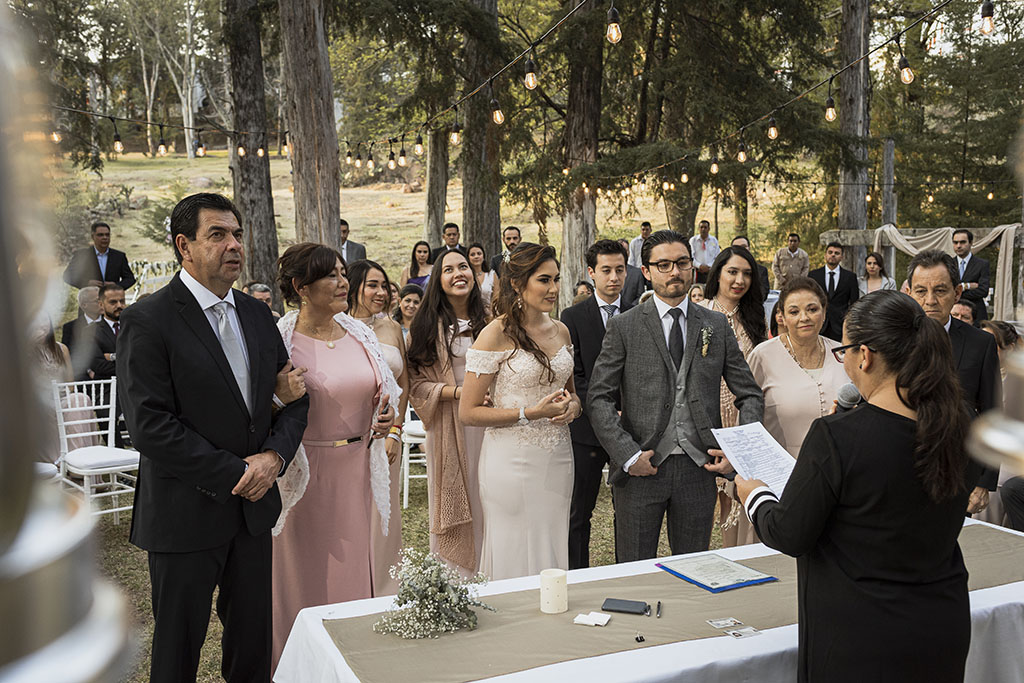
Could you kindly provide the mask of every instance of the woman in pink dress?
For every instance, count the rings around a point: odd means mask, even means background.
[[[309,419],[302,446],[280,482],[283,510],[275,532],[273,547],[273,667],[277,662],[298,611],[306,607],[371,597],[373,590],[371,559],[371,510],[376,504],[386,533],[390,515],[387,459],[380,438],[386,435],[394,419],[398,389],[371,330],[346,315],[348,286],[345,267],[339,253],[329,247],[309,243],[291,246],[279,260],[279,283],[285,301],[300,306],[278,322],[295,367],[307,369],[303,377],[310,400]]]

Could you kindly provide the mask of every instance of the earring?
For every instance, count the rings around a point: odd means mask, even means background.
[[[859,369],[862,370],[863,370],[863,364],[859,364]]]

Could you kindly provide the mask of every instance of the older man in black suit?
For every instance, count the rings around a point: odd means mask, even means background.
[[[843,253],[843,246],[837,242],[831,242],[826,246],[825,266],[811,271],[808,275],[817,282],[827,294],[828,301],[826,315],[821,334],[836,341],[841,341],[845,316],[850,307],[859,297],[859,284],[855,273],[840,266]]]
[[[952,317],[951,310],[961,293],[957,264],[952,257],[940,251],[931,250],[918,253],[909,263],[907,276],[911,295],[921,306],[927,315],[942,324],[947,330],[952,346],[953,356],[964,397],[978,415],[1000,405],[1001,384],[997,346],[992,335]],[[988,506],[989,492],[996,489],[998,470],[985,467],[969,499],[968,512],[972,514]]]
[[[63,275],[65,282],[74,287],[99,286],[106,282],[116,283],[124,289],[128,289],[135,284],[136,280],[131,270],[125,252],[110,248],[111,230],[106,222],[96,222],[91,227],[93,246],[77,250],[73,255]]]
[[[435,263],[445,252],[454,250],[458,251],[468,258],[468,251],[463,245],[459,244],[460,233],[460,229],[458,225],[454,223],[445,223],[442,230],[443,245],[433,250],[431,254],[431,263]]]
[[[608,320],[632,307],[634,303],[625,301],[622,292],[626,279],[627,250],[619,242],[612,240],[600,240],[589,247],[585,255],[590,279],[594,282],[595,293],[585,300],[564,310],[560,318],[570,331],[574,352],[574,385],[585,412],[570,425],[574,462],[574,485],[570,510],[569,547],[569,569],[589,567],[589,546],[592,515],[600,488],[603,467],[609,462],[608,454],[602,447],[586,414],[587,390],[595,362],[600,352]]]
[[[971,305],[974,311],[975,322],[988,319],[987,308],[984,301],[989,292],[990,284],[990,265],[988,261],[972,254],[973,234],[970,230],[958,229],[953,232],[952,239],[960,281],[962,288],[961,299]]]
[[[267,306],[232,288],[243,264],[243,233],[237,209],[226,197],[205,193],[183,198],[171,214],[172,239],[182,269],[164,289],[124,310],[117,346],[117,369],[129,431],[141,457],[130,540],[148,553],[155,623],[150,671],[151,681],[194,681],[209,620],[211,595],[218,588],[217,612],[223,624],[222,673],[227,681],[270,681],[271,645],[271,529],[282,511],[276,481],[291,461],[306,426],[308,396],[298,398],[272,417],[274,383],[289,357]]]
[[[350,264],[367,258],[365,246],[362,244],[349,239],[350,231],[350,227],[348,222],[343,218],[339,220],[339,234],[341,241],[341,253],[346,264]]]

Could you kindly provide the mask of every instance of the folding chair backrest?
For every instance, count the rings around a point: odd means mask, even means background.
[[[114,439],[116,420],[116,378],[93,380],[59,383],[55,379],[52,383],[54,407],[56,412],[61,455],[62,457],[77,446],[68,442],[92,440],[91,436],[105,440],[105,445],[114,446]]]

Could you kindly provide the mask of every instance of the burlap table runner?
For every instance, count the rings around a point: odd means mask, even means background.
[[[324,626],[355,675],[364,683],[383,681],[453,682],[470,681],[557,663],[640,648],[724,635],[707,624],[705,620],[732,617],[761,630],[792,624],[797,620],[796,561],[782,554],[745,560],[739,563],[777,577],[779,581],[713,594],[662,571],[632,576],[569,585],[569,612],[548,616],[539,611],[539,591],[530,590],[484,597],[483,601],[497,608],[497,613],[478,609],[479,625],[475,631],[464,631],[434,639],[408,640],[371,631],[380,614],[324,621]],[[959,539],[970,575],[969,588],[973,590],[1024,580],[1024,538],[981,525],[964,527]],[[606,597],[662,602],[662,618],[614,614],[607,627],[587,627],[571,624],[576,614],[599,610]],[[643,632],[645,643],[634,642],[637,631]]]

